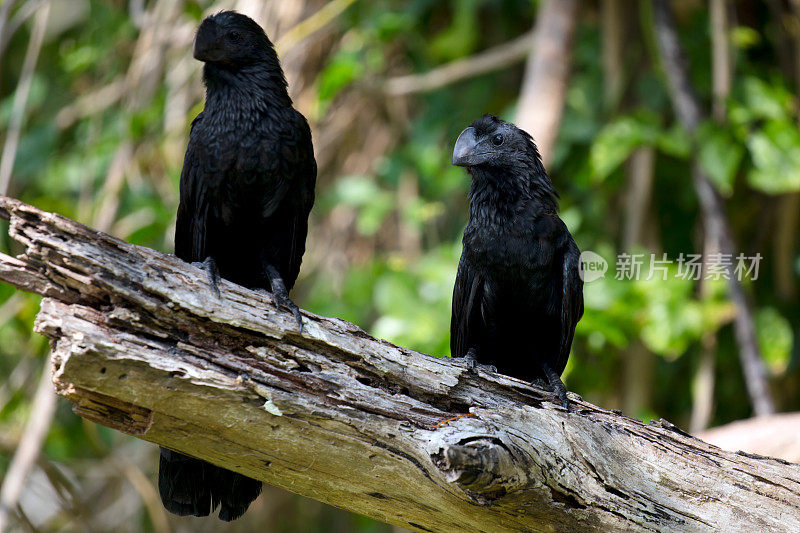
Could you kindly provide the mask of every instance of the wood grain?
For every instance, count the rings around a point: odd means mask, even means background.
[[[208,287],[205,272],[172,256],[123,242],[55,214],[45,213],[13,199],[0,197],[0,207],[10,218],[10,235],[26,248],[20,257],[0,256],[0,280],[45,296],[35,329],[52,339],[55,387],[83,417],[321,501],[417,531],[800,531],[800,467],[779,460],[724,451],[687,435],[664,420],[646,425],[574,398],[571,413],[558,406],[550,393],[501,375],[470,371],[458,361],[431,357],[373,338],[351,323],[304,312],[305,332],[299,335],[291,315],[278,311],[268,294],[251,291],[223,280],[219,299]]]

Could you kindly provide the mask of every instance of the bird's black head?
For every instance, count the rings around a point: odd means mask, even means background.
[[[541,160],[537,149],[530,135],[513,124],[504,121],[490,114],[486,114],[475,121],[459,135],[453,151],[452,164],[469,168],[481,166],[488,167],[510,168],[540,166]]]
[[[194,58],[206,63],[233,69],[272,59],[278,61],[272,44],[261,27],[252,19],[242,14],[232,11],[222,11],[203,20],[197,31],[194,46]]]
[[[549,209],[557,210],[557,195],[545,170],[538,150],[530,135],[513,124],[504,121],[492,115],[486,114],[472,123],[469,127],[462,131],[455,144],[452,161],[453,165],[465,167],[473,179],[473,188],[471,194],[487,187],[501,193],[504,198],[512,197],[517,198],[521,195],[537,199]]]

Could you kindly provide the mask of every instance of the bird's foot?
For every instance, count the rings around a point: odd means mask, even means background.
[[[290,299],[286,293],[275,292],[273,296],[277,310],[279,311],[283,308],[289,310],[293,315],[298,325],[299,332],[303,334],[304,326],[298,306]]]
[[[531,380],[531,385],[535,387],[544,389],[552,392],[552,388],[548,382],[542,378],[537,378],[532,381]]]
[[[474,348],[470,348],[464,358],[466,364],[468,369],[472,372],[477,372],[477,370],[481,370],[485,372],[490,372],[497,373],[497,368],[493,365],[486,365],[478,363],[478,357],[477,352]]]
[[[209,279],[209,283],[217,298],[221,298],[221,294],[219,288],[220,275],[217,266],[216,262],[213,257],[209,256],[203,262],[194,262],[191,264],[206,271]]]
[[[563,408],[568,411],[570,410],[569,404],[569,400],[567,396],[567,390],[560,377],[548,364],[544,363],[542,367],[547,378],[547,389],[553,391],[558,398]],[[543,384],[537,382],[541,382],[544,380],[538,379],[531,383],[534,385],[542,386]]]
[[[295,303],[289,298],[287,289],[283,279],[277,269],[269,261],[264,261],[263,266],[272,291],[272,293],[277,310],[280,311],[281,307],[291,311],[298,325],[299,331],[302,335],[304,327],[299,309]]]

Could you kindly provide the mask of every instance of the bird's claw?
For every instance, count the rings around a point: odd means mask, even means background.
[[[477,373],[478,370],[483,370],[481,371],[488,372],[497,373],[497,368],[493,365],[486,365],[478,363],[477,355],[474,349],[470,349],[464,357],[465,362],[467,367],[470,372]]]
[[[552,391],[557,397],[561,406],[568,411],[570,410],[570,404],[567,395],[567,390],[565,386],[557,373],[550,368],[548,364],[543,364],[542,368],[546,374],[547,380],[539,378],[531,382],[531,385],[543,388],[546,390]]]
[[[209,284],[218,298],[221,298],[221,294],[219,288],[220,275],[215,260],[210,256],[201,262],[194,262],[191,264],[206,271],[209,280]]]
[[[275,267],[269,261],[264,261],[263,266],[265,274],[271,288],[272,294],[276,308],[280,312],[281,307],[291,311],[298,325],[299,331],[302,335],[304,327],[300,311],[296,304],[289,298],[287,289],[281,275]]]
[[[279,294],[273,294],[276,309],[280,312],[281,308],[289,310],[293,315],[298,325],[300,333],[303,333],[304,329],[304,325],[302,319],[299,308],[287,295]]]
[[[567,396],[566,389],[562,387],[563,388],[555,390],[560,401],[561,405],[565,410],[570,411],[570,404],[569,400]]]
[[[542,378],[537,378],[530,382],[532,386],[550,391],[552,391],[552,388],[548,382]]]
[[[477,373],[478,370],[486,372],[497,373],[497,367],[493,365],[488,365],[480,364],[473,360],[467,360],[467,365],[468,369],[472,372]]]

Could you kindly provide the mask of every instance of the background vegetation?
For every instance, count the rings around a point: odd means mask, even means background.
[[[467,212],[468,175],[449,164],[457,133],[486,111],[514,121],[526,71],[527,44],[491,72],[475,71],[471,63],[456,63],[457,80],[431,89],[418,78],[397,80],[505,46],[534,29],[542,2],[527,0],[306,0],[282,1],[96,0],[6,0],[0,4],[0,138],[5,144],[0,171],[0,191],[140,244],[171,253],[179,177],[189,124],[202,107],[201,65],[191,58],[192,32],[205,14],[233,7],[258,19],[278,46],[296,104],[312,123],[319,167],[318,191],[306,256],[294,296],[299,305],[319,314],[344,317],[375,335],[436,356],[449,355],[450,298]],[[606,277],[585,286],[586,309],[565,375],[567,387],[593,402],[644,419],[663,417],[692,432],[752,415],[732,323],[737,311],[723,282],[681,280],[674,264],[667,279],[615,280],[615,255],[624,252],[682,254],[710,252],[691,179],[694,160],[724,198],[738,251],[763,255],[758,279],[744,284],[754,308],[758,342],[776,411],[800,410],[798,279],[800,275],[800,142],[798,98],[800,79],[800,1],[710,1],[717,14],[702,0],[674,1],[680,40],[688,59],[692,83],[708,117],[692,135],[676,119],[653,33],[653,13],[649,2],[580,1],[574,20],[570,75],[562,95],[565,105],[547,167],[561,196],[561,213],[582,249],[596,251],[611,263]],[[210,531],[223,528],[217,520],[181,519],[164,514],[155,493],[156,447],[81,420],[60,400],[36,466],[32,471],[14,516],[18,530]],[[25,427],[48,350],[45,339],[31,333],[39,299],[0,285],[0,478],[5,474]],[[390,527],[267,487],[264,495],[232,531],[387,531]],[[533,94],[533,113],[549,111],[551,99]],[[2,228],[0,251],[19,253]]]

